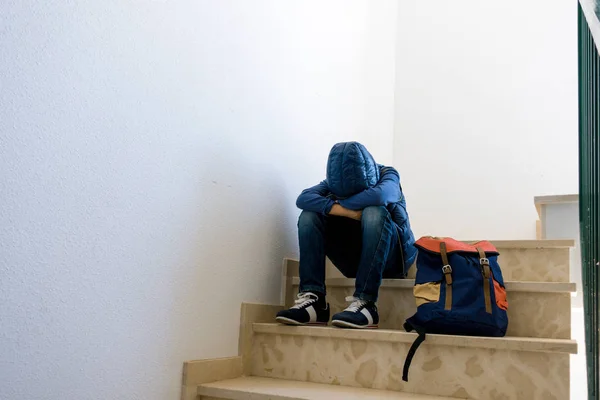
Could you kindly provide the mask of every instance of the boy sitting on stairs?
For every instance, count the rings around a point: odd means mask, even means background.
[[[417,251],[413,245],[415,241],[410,225],[398,172],[394,168],[376,164],[372,156],[362,144],[355,142],[335,144],[328,158],[326,180],[302,192],[297,201],[297,206],[303,210],[298,221],[298,230],[300,253],[300,292],[294,306],[277,314],[276,321],[290,325],[324,325],[329,322],[330,310],[326,298],[325,277],[326,255],[345,277],[356,279],[354,296],[345,299],[352,303],[343,311],[333,316],[332,325],[345,328],[378,328],[379,318],[376,303],[382,278],[403,278],[416,257]]]

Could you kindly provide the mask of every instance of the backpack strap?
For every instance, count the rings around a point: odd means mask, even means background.
[[[403,375],[402,377],[403,381],[408,382],[408,373],[414,356],[416,352],[420,345],[424,342],[426,338],[426,334],[425,330],[421,327],[407,320],[404,325],[405,330],[408,332],[415,330],[418,334],[417,340],[415,340],[410,348],[404,363],[403,371]]]
[[[445,306],[445,310],[451,310],[452,306],[452,285],[453,281],[452,276],[452,268],[449,263],[446,244],[443,240],[440,244],[440,252],[442,259],[443,265],[442,269],[446,282],[446,291]]]
[[[483,249],[477,246],[477,251],[479,252],[481,269],[482,269],[484,294],[486,311],[487,313],[492,314],[491,296],[490,289],[490,284],[489,279],[491,275],[490,265],[489,260],[486,255]]]

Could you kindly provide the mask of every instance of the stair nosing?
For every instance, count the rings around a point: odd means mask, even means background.
[[[198,386],[197,393],[198,396],[207,396],[217,398],[225,398],[229,400],[246,399],[249,391],[248,389],[244,390],[240,388],[231,388],[217,387],[222,382],[231,382],[240,378],[234,379],[202,384]],[[269,393],[256,393],[252,393],[252,398],[258,400],[262,398],[272,400],[305,400],[299,397],[291,397],[277,394],[277,395]]]
[[[338,395],[352,392],[355,399],[367,395],[371,399],[381,399],[382,394],[386,399],[395,400],[451,400],[451,397],[421,394],[399,391],[339,385],[324,383],[307,382],[298,380],[252,376],[241,376],[241,377],[200,384],[197,389],[197,395],[219,398],[225,398],[229,400],[246,400],[250,398],[257,400],[297,400],[322,399],[324,394],[329,395]],[[298,395],[281,394],[272,392],[283,389],[287,391],[291,389],[305,392]],[[294,388],[284,387],[288,385],[296,386]],[[318,397],[315,397],[315,392],[318,392]]]
[[[422,345],[432,345],[500,350],[577,354],[577,342],[570,339],[555,339],[520,337],[479,337],[448,335],[428,334],[426,340]],[[353,340],[365,340],[381,342],[390,342],[412,344],[417,337],[417,333],[410,333],[398,330],[362,330],[344,329],[329,327],[288,326],[275,323],[253,323],[253,329],[254,333],[331,338]]]
[[[533,239],[531,240],[487,240],[490,242],[498,249],[546,249],[569,248],[575,247],[575,240],[571,239],[543,239],[541,240]],[[463,240],[461,241],[469,243],[472,242],[476,242],[476,240]]]
[[[544,293],[571,293],[576,292],[576,284],[569,282],[541,282],[519,281],[505,281],[505,287],[508,292],[521,292]],[[415,283],[415,279],[382,279],[381,288],[413,289]],[[325,284],[329,287],[354,287],[355,283],[355,279],[351,278],[327,278]],[[292,277],[292,286],[298,286],[300,281],[299,277]]]
[[[248,399],[248,392],[241,389],[234,389],[214,387],[206,385],[198,385],[197,395],[200,396],[209,397],[217,399],[235,400]],[[268,393],[252,393],[252,400],[257,400],[306,400],[299,397],[292,397],[281,395],[276,395]]]
[[[579,202],[579,194],[565,194],[561,195],[552,195],[534,196],[534,205],[550,205],[570,203],[574,203]]]

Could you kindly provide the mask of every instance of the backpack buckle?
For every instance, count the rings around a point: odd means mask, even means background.
[[[490,264],[489,259],[487,258],[481,258],[480,260],[480,264],[483,266],[489,266]]]
[[[442,272],[446,275],[451,274],[452,272],[452,267],[449,265],[444,265],[442,268]]]

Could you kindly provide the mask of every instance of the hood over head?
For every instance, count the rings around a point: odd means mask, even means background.
[[[357,142],[342,142],[334,145],[330,152],[327,165],[327,180],[329,187],[333,194],[339,198],[347,198],[377,184],[379,180],[379,168],[373,157],[363,145]]]

